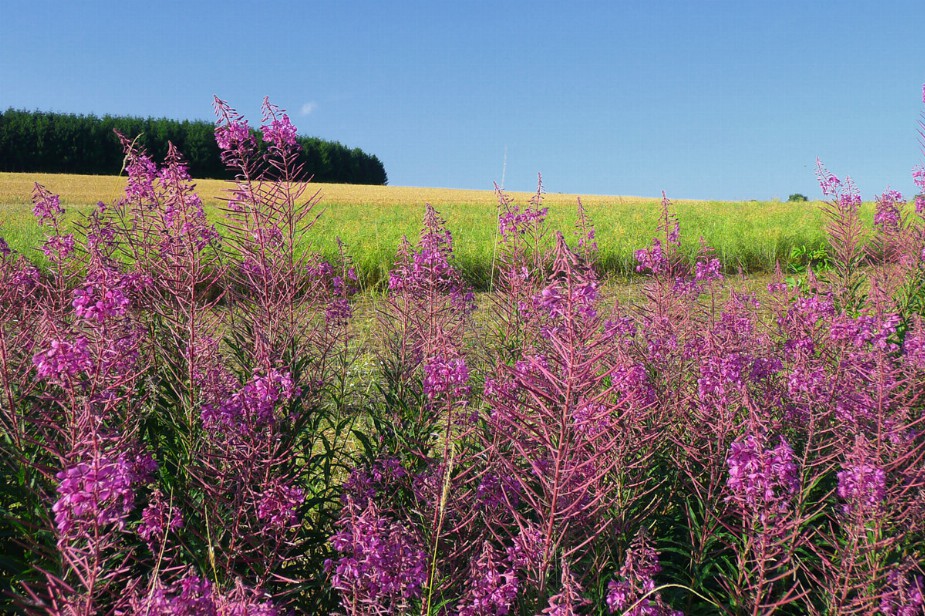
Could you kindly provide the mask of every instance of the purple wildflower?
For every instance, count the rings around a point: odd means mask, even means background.
[[[60,205],[60,196],[45,191],[37,195],[34,205],[33,214],[37,218],[40,225],[44,225],[49,221],[55,221],[64,214],[64,210]]]
[[[913,321],[913,325],[907,332],[903,344],[903,349],[905,360],[909,365],[920,370],[925,369],[925,323],[919,317]]]
[[[278,530],[285,530],[297,525],[299,521],[298,510],[304,501],[304,491],[299,487],[287,485],[278,481],[273,481],[261,494],[257,507],[257,517],[272,528]]]
[[[757,512],[787,509],[790,498],[800,489],[800,480],[792,449],[782,436],[778,445],[772,449],[763,448],[754,435],[749,435],[743,440],[733,442],[726,460],[729,472],[727,486],[732,493],[728,498],[749,510]]]
[[[651,248],[637,250],[634,255],[638,265],[636,271],[642,273],[649,272],[654,275],[665,274],[668,270],[669,264],[668,259],[663,250],[661,242],[655,238]]]
[[[543,615],[550,616],[575,616],[580,613],[580,609],[590,602],[581,596],[583,589],[572,574],[567,561],[563,561],[562,567],[561,584],[560,591],[549,598],[548,606],[542,612]]]
[[[152,552],[157,552],[168,532],[175,532],[183,527],[184,522],[180,510],[165,501],[162,493],[157,489],[153,494],[148,505],[142,512],[141,521],[137,530],[138,534],[148,545]]]
[[[605,602],[611,614],[619,611],[627,616],[672,616],[680,613],[668,608],[654,591],[656,587],[654,578],[661,571],[657,551],[652,547],[644,530],[639,530],[627,551],[624,563],[619,572],[620,580],[610,580]]]
[[[132,613],[143,614],[150,616],[219,616],[213,597],[213,588],[210,582],[191,572],[169,587],[157,586],[152,592],[146,593],[143,598],[137,598],[132,601]]]
[[[502,567],[497,554],[489,543],[485,541],[480,557],[473,563],[467,591],[458,612],[459,616],[503,616],[509,614],[519,590],[518,580],[513,570]]]
[[[922,614],[925,604],[925,582],[920,575],[910,575],[911,564],[907,563],[906,565],[893,567],[887,575],[886,586],[881,597],[880,610],[884,616],[914,616]]]
[[[344,507],[341,520],[337,523],[342,529],[330,539],[331,545],[340,555],[337,559],[326,563],[326,567],[331,575],[331,586],[342,593],[342,602],[346,605],[357,603],[382,606],[386,609],[406,605],[408,601],[419,597],[423,586],[427,579],[427,555],[418,539],[403,525],[379,513],[374,504],[370,504],[362,513],[358,513],[356,507],[349,505]]]
[[[148,202],[153,201],[156,197],[153,183],[157,175],[157,165],[147,155],[131,153],[126,169],[128,179],[125,192],[126,199]],[[129,144],[128,140],[123,140],[124,145]]]
[[[59,383],[65,379],[73,377],[92,368],[92,362],[86,338],[81,336],[70,342],[63,340],[52,340],[49,349],[34,356],[33,361],[39,378]]]
[[[281,616],[282,613],[265,594],[260,594],[256,590],[247,587],[238,578],[235,588],[223,594],[215,594],[214,599],[219,616]]]
[[[282,114],[281,117],[272,119],[270,123],[261,127],[263,139],[274,147],[281,149],[297,145],[297,130],[291,123],[288,114]]]
[[[711,282],[723,280],[722,269],[722,265],[719,259],[715,258],[710,258],[705,260],[697,260],[695,267],[695,280],[698,282]]]
[[[499,231],[503,239],[506,240],[515,236],[521,236],[542,225],[548,213],[548,208],[528,207],[521,211],[519,206],[509,206],[509,208],[499,216]],[[588,240],[593,240],[593,232]]]
[[[874,218],[874,226],[878,228],[883,232],[895,232],[900,228],[901,220],[901,208],[905,203],[901,193],[894,190],[888,190],[876,199],[876,210]]]
[[[517,571],[521,571],[530,574],[539,571],[543,555],[543,533],[539,527],[532,523],[528,523],[518,534],[514,539],[513,545],[507,548],[508,559]]]
[[[253,143],[248,124],[245,120],[241,119],[240,121],[230,122],[217,126],[215,130],[215,136],[216,142],[221,150],[229,150],[240,145]]]
[[[109,289],[93,284],[85,284],[82,288],[74,289],[74,299],[72,303],[76,317],[101,323],[111,318],[124,315],[130,303],[130,301],[119,287]]]
[[[123,455],[114,459],[104,456],[74,465],[57,474],[59,499],[53,504],[56,526],[62,538],[78,536],[88,532],[90,528],[114,523],[120,529],[124,527],[126,519],[134,504],[134,494],[132,486],[135,477],[130,461]]]
[[[439,356],[432,359],[424,365],[424,393],[431,399],[445,395],[457,399],[465,398],[470,393],[468,384],[469,374],[464,358],[449,359]]]
[[[383,457],[375,461],[368,470],[357,468],[353,470],[343,486],[342,500],[345,504],[350,501],[363,510],[375,496],[381,492],[388,492],[395,489],[399,480],[408,476],[397,457]]]
[[[846,514],[859,511],[876,511],[882,504],[886,497],[886,475],[882,469],[869,464],[862,463],[842,468],[844,469],[837,473],[838,485],[837,492],[839,497],[846,502],[844,509]]]
[[[483,476],[476,489],[476,497],[481,508],[491,511],[507,507],[516,507],[520,501],[520,484],[509,475],[501,476],[493,472],[488,472]]]
[[[272,370],[265,376],[255,377],[240,390],[229,398],[216,405],[210,404],[205,405],[202,412],[202,420],[207,427],[217,426],[245,428],[266,425],[273,422],[275,409],[278,403],[289,401],[295,394],[296,389],[289,374]]]
[[[75,246],[74,236],[71,234],[55,235],[48,238],[42,246],[42,250],[48,259],[54,263],[62,263],[73,253]]]

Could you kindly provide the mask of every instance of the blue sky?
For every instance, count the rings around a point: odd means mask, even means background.
[[[785,199],[794,192],[821,197],[814,178],[814,162],[819,156],[836,176],[852,175],[867,199],[889,186],[911,194],[910,168],[924,160],[916,137],[925,71],[922,27],[923,1],[613,1],[607,2],[469,1],[132,2],[56,2],[0,0],[0,106],[70,112],[211,119],[211,96],[216,93],[256,121],[263,95],[287,109],[301,132],[361,148],[381,157],[393,185],[487,188],[501,179],[506,149],[505,188],[530,191],[541,171],[548,191],[593,194],[658,195],[662,189],[675,198],[734,199]]]

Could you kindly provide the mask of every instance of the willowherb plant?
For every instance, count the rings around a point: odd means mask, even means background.
[[[623,533],[634,524],[637,502],[652,486],[645,472],[650,451],[638,446],[651,408],[645,396],[637,396],[631,379],[627,379],[615,331],[598,313],[598,283],[592,270],[572,253],[559,235],[552,278],[524,309],[526,327],[532,329],[534,343],[513,366],[501,365],[485,384],[488,405],[486,446],[496,476],[510,479],[513,488],[502,491],[507,528],[519,529],[521,537],[534,535],[538,546],[521,552],[534,555],[521,565],[534,593],[543,598],[559,558],[577,565],[578,580],[588,576],[587,559],[617,533]]]
[[[542,207],[543,193],[542,179],[540,175],[536,193],[523,209],[513,203],[513,199],[496,186],[495,190],[498,201],[498,231],[492,270],[492,292],[490,296],[491,323],[494,330],[487,343],[485,351],[489,356],[486,361],[515,361],[527,340],[528,331],[525,325],[522,307],[527,305],[540,289],[551,264],[546,246],[547,231],[545,225],[548,208]]]
[[[493,614],[873,614],[922,614],[923,604],[925,352],[924,202],[888,190],[878,198],[872,231],[861,223],[857,190],[820,168],[833,268],[789,287],[778,272],[764,293],[739,289],[703,241],[697,254],[686,254],[670,201],[664,198],[655,242],[636,253],[645,288],[637,304],[607,306],[597,272],[594,229],[579,201],[572,249],[559,233],[550,251],[541,191],[522,210],[499,191],[498,249],[487,317],[472,319],[475,300],[454,266],[452,237],[437,212],[428,205],[418,245],[404,241],[377,312],[373,367],[360,378],[348,370],[358,348],[351,329],[353,273],[344,246],[335,264],[296,249],[298,235],[312,231],[318,200],[303,181],[293,127],[286,113],[265,101],[262,126],[256,130],[221,100],[215,138],[236,177],[223,208],[226,224],[213,225],[175,148],[160,166],[126,140],[126,195],[115,204],[98,206],[75,227],[69,226],[59,198],[37,185],[33,211],[46,232],[38,268],[0,240],[0,566],[0,590],[14,612],[59,614]],[[370,382],[366,396],[357,395],[356,378]],[[925,191],[925,173],[917,167],[912,178]]]
[[[474,419],[475,413],[469,407],[471,391],[469,367],[462,342],[474,306],[473,296],[452,264],[452,238],[436,211],[427,205],[419,246],[415,248],[403,240],[390,281],[389,295],[383,302],[377,320],[381,330],[380,347],[377,352],[381,367],[383,408],[370,410],[377,440],[363,439],[367,467],[356,469],[347,482],[342,523],[349,528],[358,521],[356,512],[375,505],[398,524],[402,523],[427,556],[424,577],[413,599],[420,601],[424,612],[455,594],[465,574],[459,563],[466,563],[481,532],[470,523],[475,512],[470,509]],[[368,598],[366,609],[389,611],[387,598]],[[342,603],[345,610],[354,610],[353,590],[341,589]],[[362,574],[354,584],[368,584]],[[345,556],[335,566],[342,569]]]
[[[856,309],[861,299],[861,281],[859,271],[865,257],[863,246],[866,233],[859,214],[861,199],[859,192],[850,177],[843,181],[831,173],[817,160],[817,177],[824,196],[831,198],[822,209],[827,221],[827,230],[833,265],[832,282],[832,292],[840,308],[850,311]],[[882,215],[883,223],[887,218]]]
[[[639,530],[630,547],[626,552],[625,560],[619,572],[619,580],[612,580],[608,583],[606,601],[610,613],[621,613],[630,616],[678,616],[682,613],[672,609],[664,604],[657,592],[655,577],[661,571],[658,554],[652,547],[644,530]]]

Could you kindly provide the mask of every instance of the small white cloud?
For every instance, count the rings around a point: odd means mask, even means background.
[[[309,115],[317,109],[318,105],[315,101],[310,101],[303,104],[301,108],[301,115],[305,116]]]

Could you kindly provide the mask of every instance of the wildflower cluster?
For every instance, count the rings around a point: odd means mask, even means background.
[[[401,241],[385,294],[373,302],[372,335],[362,344],[354,338],[356,315],[371,311],[352,300],[357,280],[345,245],[331,261],[299,250],[295,239],[313,231],[319,197],[303,180],[295,129],[287,113],[264,100],[261,127],[255,128],[218,98],[215,139],[234,176],[218,223],[208,217],[180,154],[172,148],[161,166],[125,137],[127,184],[119,202],[94,209],[72,234],[57,196],[36,185],[33,211],[44,232],[42,269],[0,240],[0,458],[2,462],[0,594],[12,610],[46,613],[273,615],[293,613],[508,615],[607,613],[655,616],[691,612],[920,614],[925,601],[920,545],[925,534],[924,396],[925,205],[889,190],[878,198],[873,223],[865,222],[857,188],[818,165],[831,268],[792,285],[777,273],[765,290],[746,289],[703,240],[694,252],[666,195],[653,242],[636,253],[642,296],[628,306],[609,301],[590,214],[579,201],[573,233],[549,229],[542,185],[524,207],[499,190],[497,250],[488,293],[477,301],[457,268],[453,234],[434,207],[426,206],[419,239]],[[917,167],[912,178],[925,191],[925,171]]]

